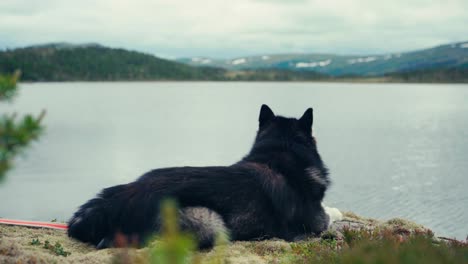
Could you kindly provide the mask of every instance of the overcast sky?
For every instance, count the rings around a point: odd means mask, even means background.
[[[96,42],[107,46],[124,48],[147,52],[166,57],[200,56],[223,57],[234,57],[244,55],[299,52],[325,52],[345,54],[360,54],[398,52],[428,47],[441,44],[468,40],[468,0],[395,0],[389,1],[365,0],[195,0],[0,0],[0,48],[10,48],[50,42],[70,42],[75,43]]]

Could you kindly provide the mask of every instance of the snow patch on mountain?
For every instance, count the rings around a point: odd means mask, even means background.
[[[319,62],[319,66],[323,67],[328,65],[331,64],[332,60],[331,59],[327,59],[329,60],[321,61]]]
[[[270,59],[270,57],[265,55],[261,57],[262,60],[266,60]]]
[[[231,61],[232,66],[233,65],[237,65],[246,63],[248,61],[244,58],[238,58],[240,59],[235,59]]]
[[[330,59],[327,60],[314,62],[299,62],[295,64],[295,67],[298,68],[309,68],[320,67],[324,67],[330,64],[331,64],[332,60]]]
[[[207,64],[212,62],[211,59],[203,58],[199,57],[195,57],[191,59],[192,62],[202,64]]]
[[[366,57],[350,59],[348,60],[348,64],[365,63],[371,62],[377,60],[377,57],[373,56],[369,56],[371,57]]]
[[[307,62],[298,62],[300,63],[296,63],[295,67],[298,68],[316,67],[318,66],[318,63],[314,62],[309,63]]]
[[[461,43],[459,47],[462,48],[468,48],[468,42],[464,43]]]

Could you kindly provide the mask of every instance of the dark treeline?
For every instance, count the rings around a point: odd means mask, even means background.
[[[422,70],[409,71],[386,74],[386,76],[395,81],[422,83],[420,82],[431,83],[468,83],[468,64],[464,64],[459,67],[453,68],[428,69]]]
[[[323,74],[311,71],[295,71],[276,69],[257,69],[255,70],[248,70],[230,71],[225,73],[225,80],[232,81],[301,81],[318,80],[316,81],[324,80],[328,80],[333,79],[329,75]]]

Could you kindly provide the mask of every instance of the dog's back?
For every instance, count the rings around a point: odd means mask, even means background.
[[[143,242],[150,235],[159,229],[160,223],[159,214],[161,201],[166,198],[175,198],[181,209],[180,223],[183,229],[197,231],[197,235],[201,244],[211,244],[217,232],[226,232],[224,225],[219,223],[225,219],[236,218],[236,225],[244,227],[242,232],[237,232],[232,235],[241,239],[248,239],[243,233],[252,234],[256,232],[248,227],[247,219],[254,220],[250,215],[256,208],[267,208],[268,200],[258,191],[262,188],[261,183],[249,169],[241,166],[232,166],[230,167],[185,167],[154,170],[144,175],[134,182],[105,189],[95,198],[82,205],[69,222],[68,235],[82,241],[103,247],[112,245],[114,237],[118,232],[130,238],[138,238],[139,242]],[[273,215],[266,215],[258,218],[269,218]],[[252,207],[250,212],[246,209]],[[260,223],[260,219],[254,221]]]

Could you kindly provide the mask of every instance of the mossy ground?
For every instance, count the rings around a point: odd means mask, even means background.
[[[378,263],[468,263],[468,244],[465,242],[437,239],[430,230],[419,225],[403,219],[393,219],[386,221],[380,221],[360,217],[352,213],[344,213],[344,219],[333,224],[329,230],[325,232],[319,237],[291,243],[280,240],[271,240],[251,242],[237,242],[219,246],[209,252],[199,252],[189,256],[190,262],[197,263]],[[108,249],[96,251],[93,247],[71,239],[67,237],[65,232],[56,230],[0,225],[0,263],[148,263],[159,242],[155,240],[149,248],[139,249]],[[46,240],[53,245],[57,243],[67,252],[72,253],[67,256],[59,256],[56,251],[42,247]]]

